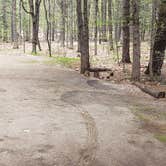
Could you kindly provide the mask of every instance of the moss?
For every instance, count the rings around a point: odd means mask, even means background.
[[[136,105],[132,107],[132,110],[134,114],[138,115],[140,114],[146,117],[147,117],[152,120],[166,120],[166,115],[165,111],[159,110],[151,106]]]
[[[64,57],[60,57],[56,56],[58,57],[51,57],[50,60],[45,61],[44,63],[48,65],[53,65],[58,64],[62,65],[66,67],[72,68],[74,66],[79,63],[80,59],[79,61],[79,58],[74,58]]]
[[[155,135],[154,137],[161,142],[166,143],[166,135]]]
[[[143,121],[147,122],[151,121],[149,120],[151,119],[142,113],[140,113],[136,112],[135,114],[139,119]]]
[[[31,52],[29,52],[30,55],[37,56],[41,56],[42,54],[38,52],[37,53]]]
[[[136,105],[131,108],[131,109],[135,116],[142,122],[141,124],[143,129],[145,129],[150,132],[153,133],[155,138],[162,142],[166,143],[166,127],[165,118],[166,120],[165,110],[164,112],[160,110],[154,108],[150,106],[142,106]]]
[[[29,61],[21,61],[24,63],[35,64],[40,62],[36,60],[31,60]]]

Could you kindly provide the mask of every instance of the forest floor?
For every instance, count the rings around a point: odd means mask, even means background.
[[[97,166],[166,166],[166,104],[165,99],[157,100],[142,92],[137,88],[129,84],[119,84],[82,76],[74,70],[63,67],[64,60],[60,59],[53,63],[47,56],[35,56],[24,54],[18,50],[9,49],[7,50],[0,49],[0,140],[0,166]]]

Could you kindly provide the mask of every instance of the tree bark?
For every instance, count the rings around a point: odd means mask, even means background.
[[[81,47],[80,49],[81,45],[81,41],[83,28],[83,20],[82,16],[83,18],[82,11],[82,0],[77,0],[77,10],[76,8],[77,12],[77,25],[78,29],[77,27],[78,31],[78,52],[81,52]]]
[[[95,25],[94,36],[95,40],[94,38],[95,46],[95,55],[97,55],[97,46],[98,32],[98,22],[97,24],[98,16],[98,0],[95,0],[95,15],[94,13],[95,19],[94,17],[95,21]]]
[[[50,15],[50,0],[47,1],[47,4],[46,1],[47,0],[43,0],[43,2],[45,13],[45,17],[47,25],[47,33],[46,31],[47,35],[46,33],[46,38],[48,46],[49,54],[50,58],[52,56],[51,45],[51,37],[50,32],[51,34],[51,28]],[[48,7],[49,9],[47,9],[46,3],[47,5],[48,3]],[[47,11],[49,10],[49,12]]]
[[[7,14],[6,16],[7,12],[7,1],[5,0],[2,2],[2,16],[3,30],[3,41],[6,42],[8,41],[8,29],[7,18]]]
[[[158,13],[157,28],[156,33],[154,38],[154,42],[152,52],[152,70],[153,76],[160,76],[161,74],[161,70],[163,65],[165,53],[166,45],[166,2],[164,1],[160,1],[159,9]],[[144,73],[149,74],[150,65],[149,63],[147,71]]]
[[[12,27],[11,25],[12,29],[12,35],[13,49],[18,49],[19,48],[18,43],[18,35],[17,31],[16,18],[16,0],[12,0],[12,23],[11,21]]]
[[[65,43],[66,31],[65,33],[66,27],[66,19],[65,21],[66,17],[66,0],[61,0],[61,20],[62,18],[61,23],[61,46],[64,47],[65,47]]]
[[[87,0],[83,0],[83,3],[82,1],[82,0],[77,0],[77,13],[78,11],[77,15],[79,31],[80,39],[80,43],[81,59],[81,71],[80,69],[81,74],[83,74],[90,68],[89,57],[89,27],[88,23],[89,25],[88,16],[88,5]],[[83,8],[82,7],[82,2],[83,4]],[[82,8],[83,10],[83,14],[82,12]]]
[[[109,24],[108,26],[109,32],[109,42],[110,50],[113,50],[113,35],[112,31],[113,33],[112,19],[112,0],[108,0],[108,16],[109,22],[108,20]]]
[[[23,0],[21,0],[22,4],[22,6],[24,10],[26,13],[31,15],[32,21],[32,53],[36,54],[37,52],[37,48],[36,48],[38,44],[39,50],[41,50],[41,48],[38,36],[39,28],[39,22],[40,8],[41,0],[35,0],[35,4],[33,1],[34,0],[30,0],[28,1],[30,10],[29,12],[24,5],[24,4]]]
[[[130,0],[123,0],[123,12],[122,16],[123,22],[123,45],[122,58],[122,62],[125,63],[131,63],[130,56],[130,25],[129,27],[130,21]]]
[[[132,12],[133,28],[133,56],[132,73],[132,79],[135,81],[139,81],[140,79],[140,37],[139,24],[140,26],[139,19],[139,10],[140,0],[132,0]]]
[[[107,0],[102,0],[101,3],[101,19],[102,17],[101,23],[102,21],[101,30],[102,30],[101,35],[101,39],[100,40],[104,42],[107,42]]]

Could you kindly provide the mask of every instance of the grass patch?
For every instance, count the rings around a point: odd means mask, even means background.
[[[145,129],[150,132],[153,133],[155,138],[161,142],[165,142],[166,144],[166,116],[165,111],[160,110],[152,107],[150,106],[142,106],[136,105],[138,106],[133,106],[132,109],[131,109],[135,116],[141,121],[141,125],[143,129]]]
[[[155,120],[159,120],[166,121],[166,112],[162,110],[159,110],[155,108],[150,106],[147,106],[143,105],[145,106],[141,106],[135,105],[137,106],[133,106],[132,111],[133,109],[133,113],[139,116],[140,115],[141,115],[148,118],[148,119]]]
[[[30,60],[28,61],[21,61],[22,63],[35,64],[40,62],[36,60]]]
[[[155,138],[161,142],[166,143],[166,135],[155,135]]]
[[[79,65],[80,61],[80,59],[78,58],[74,58],[64,57],[60,57],[56,56],[58,57],[51,57],[50,60],[45,61],[44,63],[48,65],[54,65],[59,64],[66,67],[71,68],[73,68]]]
[[[38,53],[31,52],[27,53],[34,56],[41,56],[42,54],[43,53],[37,52]]]

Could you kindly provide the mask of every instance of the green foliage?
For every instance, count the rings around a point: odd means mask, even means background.
[[[74,58],[64,57],[60,57],[56,56],[58,57],[51,57],[50,60],[46,61],[45,60],[45,64],[52,65],[59,64],[63,66],[71,68],[75,65],[79,63],[80,59],[78,58]]]
[[[29,53],[34,56],[39,56],[41,55],[37,52],[38,53],[33,52]]]
[[[36,60],[31,60],[29,61],[21,61],[24,63],[31,64],[35,64],[40,62]]]
[[[10,30],[11,18],[10,20],[11,16],[11,10],[10,8],[11,4],[11,0],[0,0],[0,12],[1,10],[0,15],[0,32],[1,36],[0,36],[5,42],[8,41],[8,40],[10,36]]]
[[[166,143],[166,135],[155,135],[155,138],[161,142]]]
[[[132,112],[137,116],[142,123],[142,127],[147,130],[153,133],[155,138],[159,140],[161,142],[166,143],[166,137],[165,133],[166,129],[166,124],[160,122],[165,122],[166,118],[166,116],[165,111],[157,110],[155,108],[148,106],[143,106],[137,105],[132,108]]]

